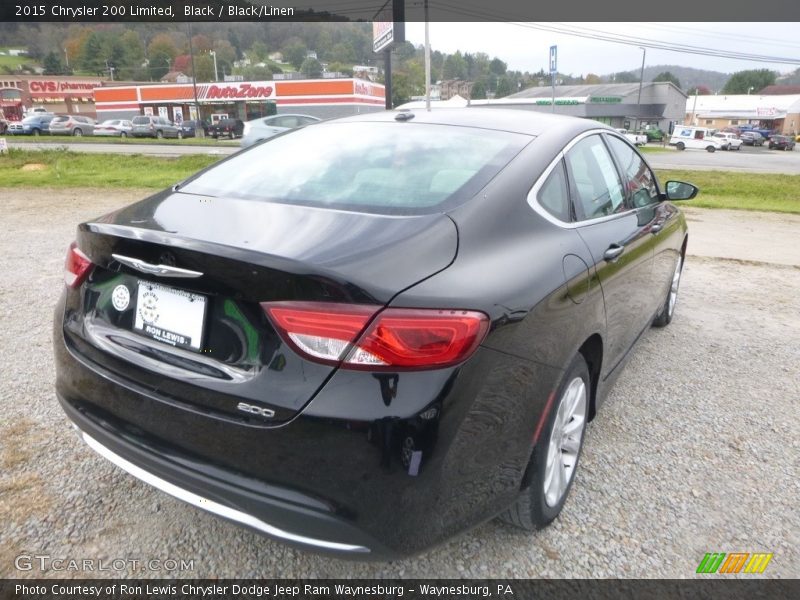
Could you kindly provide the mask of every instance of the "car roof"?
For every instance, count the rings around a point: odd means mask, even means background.
[[[412,123],[424,123],[481,128],[514,132],[534,136],[539,136],[546,133],[561,133],[571,137],[583,131],[598,129],[614,130],[613,128],[593,120],[522,109],[477,108],[467,107],[466,108],[438,109],[427,111],[423,109],[413,109],[398,111],[385,111],[369,113],[336,120],[336,122],[391,122],[403,119]],[[414,115],[410,118],[406,117],[398,119],[398,115]]]

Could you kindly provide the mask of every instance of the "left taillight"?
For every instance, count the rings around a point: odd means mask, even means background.
[[[65,261],[64,278],[66,285],[72,288],[76,288],[80,286],[88,274],[92,265],[90,260],[77,246],[77,242],[72,242],[69,246]]]
[[[466,310],[453,310],[390,308],[382,310],[377,306],[319,303],[279,302],[261,304],[284,340],[297,352],[313,361],[339,365],[343,368],[366,370],[422,370],[452,366],[467,360],[483,340],[489,328],[489,319],[484,313]]]

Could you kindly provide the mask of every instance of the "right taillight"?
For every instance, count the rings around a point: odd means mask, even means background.
[[[298,352],[310,359],[328,364],[340,364],[344,368],[367,370],[418,370],[447,367],[460,363],[469,358],[484,338],[489,326],[489,318],[481,312],[465,310],[388,308],[378,312],[381,307],[374,306],[322,303],[279,302],[261,304],[284,340]]]
[[[88,274],[92,264],[90,260],[77,246],[76,242],[72,242],[69,246],[65,261],[64,278],[66,285],[72,288],[77,288],[84,280]]]

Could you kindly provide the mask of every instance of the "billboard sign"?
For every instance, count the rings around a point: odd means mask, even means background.
[[[405,0],[387,0],[381,8],[376,14],[373,20],[373,49],[375,53],[390,49],[395,45],[405,41],[404,4]]]

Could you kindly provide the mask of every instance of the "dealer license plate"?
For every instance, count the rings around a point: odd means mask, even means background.
[[[154,283],[140,280],[138,286],[134,330],[161,342],[174,346],[199,351],[201,347],[204,320],[207,302],[207,298],[201,295]]]

